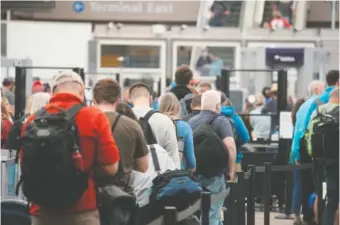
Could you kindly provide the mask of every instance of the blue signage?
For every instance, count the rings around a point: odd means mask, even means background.
[[[79,13],[83,12],[85,8],[85,4],[81,1],[74,1],[72,7],[74,12]]]
[[[266,65],[270,67],[280,66],[295,67],[299,67],[303,65],[304,63],[304,48],[266,48]]]

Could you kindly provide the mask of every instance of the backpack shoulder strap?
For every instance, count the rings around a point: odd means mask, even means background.
[[[73,106],[68,109],[67,111],[71,116],[73,119],[79,111],[83,108],[86,107],[82,104],[77,104]]]
[[[154,110],[150,110],[150,112],[149,110],[143,118],[145,122],[148,122],[152,115],[158,112]]]
[[[150,125],[149,122],[150,117],[157,112],[153,110],[151,110],[143,117],[139,119],[142,121],[141,124],[144,135],[148,145],[155,144],[157,143],[154,133],[153,133]]]
[[[113,124],[111,130],[113,134],[115,128],[118,123],[119,119],[121,118],[122,114],[118,114]]]
[[[219,117],[220,117],[220,115],[216,115],[210,120],[211,121],[207,124],[211,126],[215,120]]]
[[[150,145],[150,150],[154,166],[155,170],[155,171],[159,173],[161,170],[158,159],[155,147],[154,145]]]

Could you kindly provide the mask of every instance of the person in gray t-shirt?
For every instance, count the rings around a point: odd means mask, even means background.
[[[15,98],[14,91],[15,81],[13,77],[7,77],[3,80],[2,85],[3,85],[2,88],[3,96],[7,98],[9,103],[11,107],[11,111],[12,115],[14,112]]]

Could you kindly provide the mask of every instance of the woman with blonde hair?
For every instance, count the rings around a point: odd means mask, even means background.
[[[160,100],[159,107],[159,112],[167,116],[173,120],[177,132],[178,146],[182,163],[182,169],[190,169],[194,171],[196,170],[196,160],[194,152],[193,138],[193,134],[192,130],[190,126],[187,122],[180,120],[180,104],[176,96],[172,93],[166,93],[160,97],[159,102]]]
[[[1,127],[1,147],[4,148],[5,148],[5,144],[7,140],[11,129],[13,125],[13,122],[10,113],[10,107],[8,99],[6,97],[2,97],[1,100],[1,120],[2,118]]]

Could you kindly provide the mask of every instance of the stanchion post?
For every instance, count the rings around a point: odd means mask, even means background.
[[[219,87],[218,89],[225,93],[228,98],[230,97],[230,75],[231,71],[223,69],[221,74],[221,78],[220,79],[216,78],[216,86]],[[220,82],[218,85],[219,80]]]
[[[173,225],[177,224],[177,212],[176,207],[165,207],[164,214],[164,225]]]
[[[227,184],[230,185],[231,188],[230,193],[227,199],[227,204],[226,209],[227,207],[227,212],[224,218],[223,224],[226,225],[234,225],[234,219],[235,207],[234,209],[235,203],[235,184],[230,182]]]
[[[116,73],[115,77],[116,81],[120,84],[120,73]]]
[[[269,162],[265,162],[264,165],[265,165],[264,180],[264,197],[263,195],[264,201],[264,225],[270,225],[270,218],[271,200],[271,186],[272,168],[272,164]]]
[[[201,198],[201,207],[202,221],[202,225],[209,225],[209,215],[211,204],[211,193],[207,192],[203,192]]]
[[[256,169],[254,165],[250,165],[249,168],[251,172],[251,174],[248,181],[247,200],[247,225],[255,225],[255,203],[254,199],[255,197],[254,193],[255,185],[255,175]]]
[[[244,172],[237,172],[238,181],[237,186],[238,191],[237,206],[237,220],[238,224],[242,225],[245,224],[245,181]]]
[[[25,107],[26,103],[26,68],[20,67],[15,67],[15,116],[14,116],[16,120],[20,119],[24,114]]]

